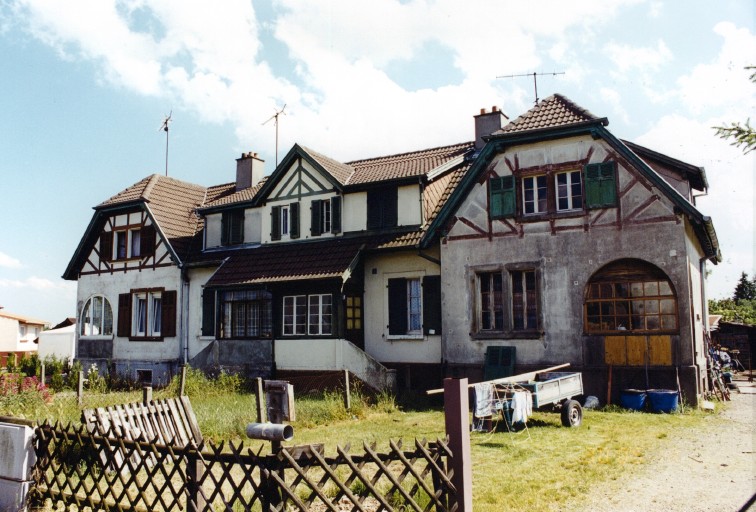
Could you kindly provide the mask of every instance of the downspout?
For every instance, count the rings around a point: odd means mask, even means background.
[[[183,362],[184,367],[188,362],[188,329],[186,325],[189,319],[188,308],[189,287],[190,283],[185,266],[181,265],[181,284],[179,302],[180,306],[179,327],[180,350],[179,357]]]
[[[700,284],[702,307],[702,317],[704,341],[704,350],[706,350],[706,337],[709,337],[708,320],[708,304],[706,292],[705,276],[707,256],[699,259]],[[702,376],[701,370],[698,364],[698,358],[694,356],[694,362],[698,376]],[[703,370],[703,378],[699,378],[705,387],[701,391],[705,391],[706,375],[706,369]],[[707,351],[704,354],[705,360],[707,357]]]

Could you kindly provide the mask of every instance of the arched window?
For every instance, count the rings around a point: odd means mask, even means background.
[[[675,291],[671,282],[663,271],[650,263],[634,259],[622,259],[604,266],[590,278],[585,291],[584,316],[585,331],[589,333],[620,333],[628,331],[639,333],[648,332],[659,332],[672,333],[678,330],[677,300]]]
[[[112,308],[108,300],[103,296],[99,295],[95,295],[88,300],[83,308],[79,323],[79,332],[80,336],[108,336],[113,334],[113,319]]]

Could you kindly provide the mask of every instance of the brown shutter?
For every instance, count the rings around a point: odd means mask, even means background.
[[[280,229],[280,206],[273,206],[271,209],[271,240],[280,240],[281,236]]]
[[[172,337],[176,336],[176,323],[177,313],[176,309],[177,295],[177,291],[164,291],[161,296],[162,308],[161,329],[162,337]]]
[[[113,234],[112,230],[107,232],[102,232],[100,235],[99,244],[99,248],[100,258],[104,261],[111,261],[112,257],[113,245]]]
[[[154,255],[155,251],[156,239],[156,231],[154,226],[150,225],[146,225],[141,228],[140,232],[140,254],[142,257]]]
[[[130,337],[131,317],[131,293],[125,293],[123,294],[119,294],[118,307],[117,334],[120,337]]]

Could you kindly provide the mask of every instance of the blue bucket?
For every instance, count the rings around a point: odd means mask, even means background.
[[[650,408],[653,412],[668,413],[675,411],[678,406],[678,392],[675,390],[653,389],[647,391]]]
[[[626,389],[621,392],[620,401],[622,407],[633,410],[640,411],[644,408],[647,396],[646,392],[642,390],[632,389]]]

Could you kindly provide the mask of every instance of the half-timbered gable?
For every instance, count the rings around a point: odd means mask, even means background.
[[[451,370],[478,378],[489,346],[515,346],[517,364],[527,369],[566,361],[586,371],[586,379],[594,395],[606,389],[606,367],[614,366],[616,383],[652,375],[644,386],[660,387],[674,385],[675,368],[685,376],[687,396],[693,401],[702,385],[703,323],[705,304],[701,288],[704,260],[719,260],[718,242],[710,219],[698,212],[692,203],[692,191],[706,186],[703,170],[635,145],[629,146],[606,130],[607,119],[595,116],[562,96],[553,95],[487,138],[487,142],[428,232],[442,232],[441,258],[446,294],[443,300],[444,314],[445,358]]]

